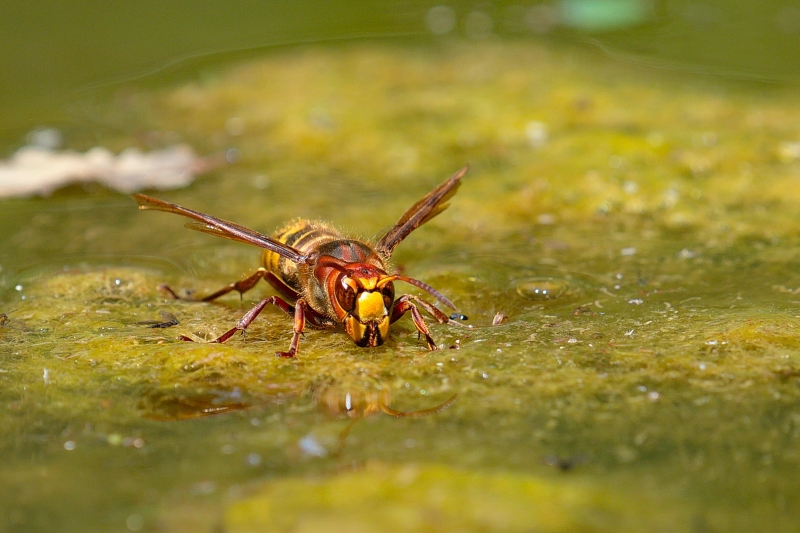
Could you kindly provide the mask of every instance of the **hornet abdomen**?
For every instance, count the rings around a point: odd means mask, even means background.
[[[277,231],[272,237],[278,241],[294,248],[305,254],[319,250],[319,246],[346,238],[342,234],[324,223],[300,219],[296,219]],[[302,293],[304,286],[300,277],[299,265],[287,259],[272,251],[265,249],[261,257],[261,265],[298,293]]]

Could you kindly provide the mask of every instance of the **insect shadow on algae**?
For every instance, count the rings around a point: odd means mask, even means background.
[[[296,357],[299,340],[307,322],[315,328],[333,328],[340,323],[359,347],[381,346],[387,337],[390,325],[410,311],[415,328],[425,337],[429,350],[437,349],[420,308],[440,323],[461,325],[430,303],[414,295],[405,294],[395,299],[394,281],[402,281],[424,290],[445,305],[456,310],[452,302],[438,291],[424,282],[395,273],[389,275],[387,265],[395,248],[414,230],[446,209],[448,200],[455,194],[468,167],[465,166],[408,209],[394,226],[373,245],[347,237],[327,224],[305,220],[294,220],[270,237],[240,225],[141,194],[132,195],[141,209],[165,211],[193,219],[186,227],[209,234],[263,248],[260,267],[251,275],[202,298],[182,298],[166,285],[160,287],[174,298],[208,302],[235,290],[242,294],[264,279],[286,298],[271,296],[264,298],[243,316],[234,327],[212,342],[223,343],[239,331],[244,331],[267,305],[275,305],[294,318],[293,335],[288,351],[276,353],[282,357]],[[181,340],[192,341],[187,337],[181,336]]]

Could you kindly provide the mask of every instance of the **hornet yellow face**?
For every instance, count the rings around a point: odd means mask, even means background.
[[[382,292],[378,291],[362,291],[358,296],[353,313],[346,319],[345,326],[347,332],[359,346],[366,347],[380,346],[388,336],[390,318],[387,309],[384,304]]]
[[[360,279],[343,275],[336,285],[336,297],[338,304],[348,313],[344,320],[345,330],[358,346],[365,347],[381,346],[388,335],[394,298],[394,288],[391,280],[382,282],[373,278]]]

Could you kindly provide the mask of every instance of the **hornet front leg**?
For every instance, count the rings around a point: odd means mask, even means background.
[[[436,350],[437,348],[429,329],[422,315],[417,306],[421,307],[440,323],[444,324],[453,322],[443,313],[433,305],[413,295],[403,295],[396,300],[392,313],[391,324],[400,319],[407,311],[411,312],[413,322],[419,333],[425,337],[429,350]]]

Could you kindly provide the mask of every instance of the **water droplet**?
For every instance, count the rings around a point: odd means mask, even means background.
[[[538,301],[556,299],[566,295],[572,292],[570,282],[564,279],[554,278],[527,278],[516,283],[516,290],[518,294],[524,298]]]
[[[270,177],[266,175],[262,174],[258,174],[252,178],[251,183],[253,187],[260,190],[264,190],[270,187],[271,181]]]
[[[425,19],[426,25],[429,31],[434,34],[441,35],[451,32],[456,27],[456,16],[455,12],[451,7],[444,5],[439,5],[431,8],[427,11]]]
[[[131,531],[137,531],[141,530],[144,524],[144,520],[142,516],[137,514],[131,514],[126,520],[126,524],[127,528]]]
[[[630,180],[626,180],[622,186],[623,190],[626,194],[633,195],[637,193],[639,189],[638,183],[634,181]]]
[[[326,457],[328,452],[324,447],[313,435],[309,434],[298,440],[298,445],[301,451],[307,456],[320,457]]]
[[[241,156],[241,152],[235,148],[231,148],[226,151],[225,155],[226,161],[230,164],[235,164],[240,160]]]
[[[540,148],[547,144],[548,138],[549,138],[546,123],[539,121],[531,121],[526,124],[525,131],[527,139],[530,145],[535,148]]]

